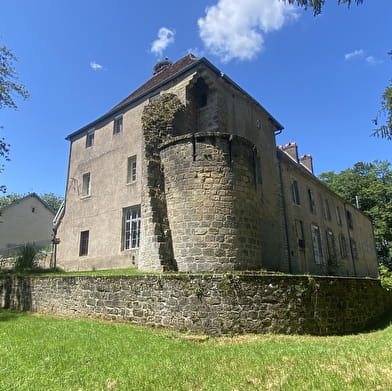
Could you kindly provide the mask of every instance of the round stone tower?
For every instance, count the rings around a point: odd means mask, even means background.
[[[238,136],[220,133],[198,133],[172,138],[161,145],[160,155],[164,177],[168,219],[172,238],[173,254],[179,271],[210,271],[257,270],[262,267],[261,250],[261,232],[260,225],[261,199],[259,191],[259,178],[258,159],[256,149],[250,141]]]

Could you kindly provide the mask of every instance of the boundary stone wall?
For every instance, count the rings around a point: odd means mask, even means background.
[[[382,289],[379,280],[327,277],[234,274],[185,274],[91,277],[0,277],[0,308],[28,311],[70,317],[88,317],[158,327],[165,327],[212,335],[251,333],[275,333],[323,335],[351,333],[367,329],[381,316],[392,309],[392,294]]]

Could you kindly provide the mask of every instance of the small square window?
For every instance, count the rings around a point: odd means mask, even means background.
[[[121,132],[122,132],[123,126],[123,118],[122,116],[114,119],[113,128],[113,134],[117,134]]]
[[[127,175],[127,183],[135,183],[137,178],[137,163],[136,156],[133,156],[128,158]]]
[[[90,178],[90,173],[86,173],[83,175],[82,184],[82,196],[86,196],[90,195],[90,189],[91,191],[90,183],[91,185]]]
[[[86,148],[91,147],[94,143],[94,131],[89,131],[86,136]]]
[[[82,231],[80,235],[80,243],[79,252],[79,256],[84,256],[88,255],[89,234],[89,231]]]

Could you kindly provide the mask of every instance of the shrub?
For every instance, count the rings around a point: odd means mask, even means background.
[[[380,267],[380,274],[381,284],[383,288],[389,291],[392,291],[392,271],[388,270],[388,269],[386,266],[382,265]]]
[[[26,244],[18,250],[16,255],[16,259],[14,269],[17,271],[25,271],[34,270],[38,268],[39,258],[40,254],[38,249],[34,245],[30,244]]]

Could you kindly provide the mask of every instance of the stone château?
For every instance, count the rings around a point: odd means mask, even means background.
[[[164,59],[155,66],[152,78],[104,115],[68,136],[70,151],[65,203],[55,221],[55,236],[57,265],[67,270],[82,270],[120,268],[136,266],[143,271],[196,271],[268,270],[299,274],[308,274],[368,277],[377,277],[377,261],[371,222],[364,214],[331,191],[313,175],[312,159],[310,155],[299,156],[295,142],[277,148],[275,138],[284,128],[266,109],[207,60],[190,54],[173,63]]]

